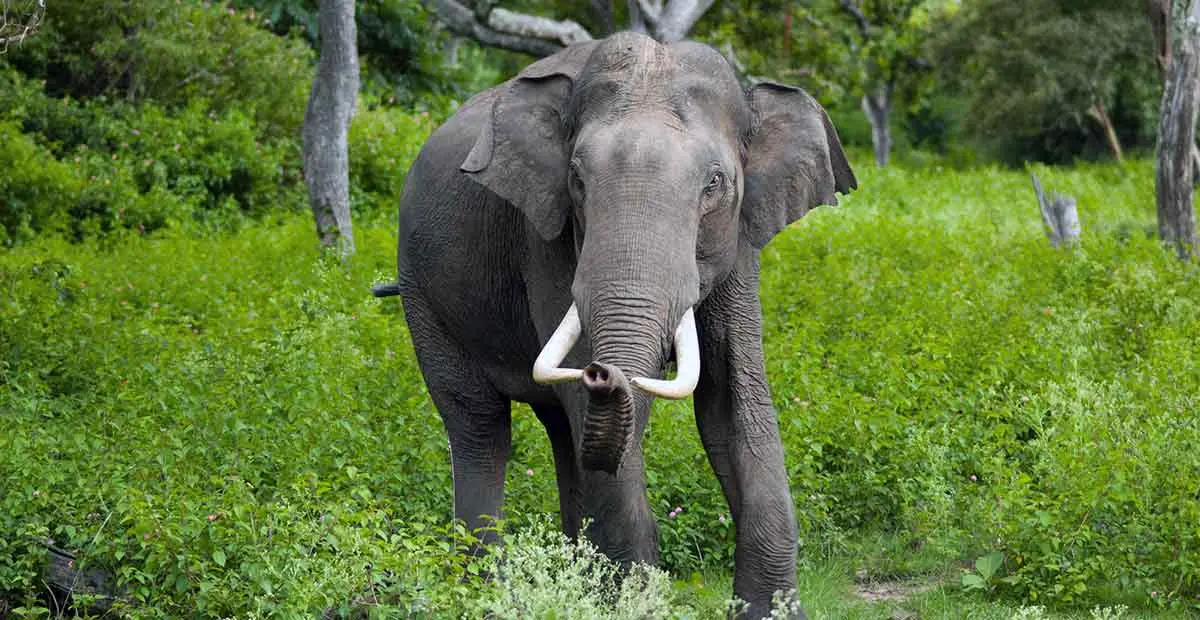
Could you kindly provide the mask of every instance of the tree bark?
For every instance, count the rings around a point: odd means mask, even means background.
[[[357,50],[354,0],[319,0],[319,14],[320,58],[305,116],[302,133],[305,177],[320,244],[327,248],[337,247],[343,259],[355,252],[349,200],[348,130],[354,113],[359,82],[359,66]]]
[[[1156,45],[1156,56],[1161,73],[1162,81],[1166,81],[1166,73],[1171,61],[1172,51],[1171,4],[1171,0],[1145,0],[1145,11],[1150,21]]]
[[[1197,106],[1200,94],[1200,0],[1177,0],[1172,21],[1176,39],[1163,96],[1157,151],[1156,184],[1157,211],[1160,239],[1173,246],[1181,259],[1187,259],[1198,252],[1193,203],[1193,164],[1192,151],[1194,147]]]
[[[862,100],[862,107],[871,125],[873,149],[876,163],[878,167],[886,167],[889,162],[891,143],[890,129],[889,124],[892,88],[890,84],[869,88]]]
[[[792,6],[790,0],[785,4],[784,11],[784,28],[783,51],[784,58],[790,60],[792,44],[793,14]]]
[[[605,35],[613,33],[616,29],[613,0],[591,0],[591,4],[596,16],[600,23]]]
[[[649,34],[649,30],[648,21],[641,4],[639,0],[627,0],[628,23],[627,28],[629,31]]]
[[[443,47],[443,54],[448,65],[453,66],[458,66],[459,62],[459,50],[461,41],[461,37],[451,35],[447,40]]]

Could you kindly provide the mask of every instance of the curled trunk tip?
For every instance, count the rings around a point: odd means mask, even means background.
[[[628,381],[622,371],[616,366],[594,362],[583,371],[583,383],[589,394],[589,404],[583,427],[581,446],[581,464],[585,469],[605,471],[615,475],[626,450],[632,439],[634,424],[634,404]]]

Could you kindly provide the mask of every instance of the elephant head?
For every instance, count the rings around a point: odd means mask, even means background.
[[[578,44],[529,66],[493,100],[491,123],[485,126],[460,169],[521,210],[540,237],[548,242],[569,233],[575,245],[577,264],[571,291],[574,302],[535,363],[534,378],[541,383],[580,381],[589,392],[590,407],[583,425],[581,456],[583,467],[615,472],[652,397],[684,398],[694,389],[699,375],[699,350],[693,309],[732,268],[740,243],[762,248],[775,234],[819,204],[836,204],[835,191],[847,192],[857,185],[834,129],[822,107],[801,90],[767,82],[743,91],[726,60],[711,47],[691,42],[661,44],[641,34],[623,33],[598,41]],[[584,369],[557,368],[581,334],[590,344],[594,361]],[[660,379],[673,351],[678,368],[674,380]]]

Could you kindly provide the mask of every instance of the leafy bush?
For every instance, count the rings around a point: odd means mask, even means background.
[[[385,216],[389,222],[394,222],[408,168],[429,135],[436,126],[436,120],[426,112],[415,114],[403,112],[395,108],[360,109],[353,119],[349,135],[350,177],[353,204],[357,215]]]
[[[768,358],[795,483],[833,497],[829,515],[842,529],[876,528],[900,532],[917,546],[1004,552],[1003,587],[1030,600],[1085,601],[1111,590],[1195,602],[1200,575],[1186,551],[1196,545],[1200,460],[1180,448],[1200,436],[1194,417],[1200,374],[1192,335],[1200,329],[1194,267],[1172,260],[1151,238],[1127,235],[1127,222],[1152,218],[1152,167],[1143,161],[1125,168],[1086,167],[1072,171],[1043,171],[1059,189],[1079,197],[1086,235],[1076,250],[1055,251],[1044,241],[1026,178],[990,170],[965,172],[931,171],[937,182],[898,171],[876,172],[841,208],[815,212],[798,226],[805,234],[770,247],[764,260]]]
[[[0,213],[0,243],[7,245],[28,240],[40,233],[64,234],[75,240],[127,229],[146,233],[173,226],[199,230],[230,229],[247,219],[302,207],[308,200],[302,178],[299,135],[276,139],[264,134],[262,125],[238,107],[216,110],[197,100],[182,108],[168,109],[153,103],[134,105],[97,100],[54,99],[45,95],[38,85],[12,72],[0,72],[0,131],[7,137],[0,149],[0,186],[10,198],[7,209]],[[357,218],[393,220],[408,166],[435,125],[430,114],[363,105],[352,123],[350,140],[352,204]]]
[[[171,114],[155,104],[109,106],[103,101],[58,100],[46,97],[36,86],[10,73],[0,79],[7,86],[0,95],[0,103],[8,104],[0,115],[9,136],[3,149],[0,183],[11,188],[12,202],[2,219],[8,243],[28,239],[36,232],[62,233],[76,239],[122,230],[153,231],[166,226],[193,223],[221,224],[300,204],[299,153],[293,140],[271,140],[261,135],[251,118],[236,109],[214,112],[198,101]]]
[[[37,230],[61,230],[67,227],[66,216],[80,190],[77,176],[72,169],[57,160],[47,151],[21,132],[20,127],[10,121],[0,122],[0,169],[6,172],[0,176],[0,193],[5,196],[5,208],[0,211],[0,244],[9,245],[14,242],[33,238]]]
[[[153,0],[117,3],[112,0],[75,0],[58,4],[38,35],[5,55],[0,64],[7,62],[27,76],[41,77],[50,96],[88,99],[101,96],[130,103],[150,101],[169,108],[185,107],[200,99],[216,111],[235,107],[254,118],[266,134],[277,138],[298,133],[311,83],[313,54],[303,43],[273,35],[257,27],[258,15],[237,11],[223,4]]]
[[[620,569],[585,539],[570,541],[547,519],[539,519],[534,525],[506,538],[504,548],[497,553],[494,568],[497,576],[496,587],[481,598],[479,616],[507,620],[519,620],[527,618],[578,618],[584,620],[607,618],[666,618],[671,605],[671,582],[666,573],[643,564],[635,564],[623,578],[618,579]]]

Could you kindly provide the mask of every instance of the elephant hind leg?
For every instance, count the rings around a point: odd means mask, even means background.
[[[534,404],[533,410],[546,429],[552,447],[555,463],[560,505],[560,513],[563,532],[572,539],[576,538],[580,532],[582,514],[580,480],[575,454],[575,447],[568,416],[562,408]]]
[[[417,294],[403,297],[405,314],[418,360],[428,391],[443,421],[449,439],[454,489],[454,517],[464,521],[472,531],[490,527],[495,519],[502,517],[505,475],[511,447],[511,402],[492,385],[477,360],[472,359],[460,344],[448,335],[428,305]],[[480,531],[481,541],[486,544],[496,542],[498,536],[491,528]]]

